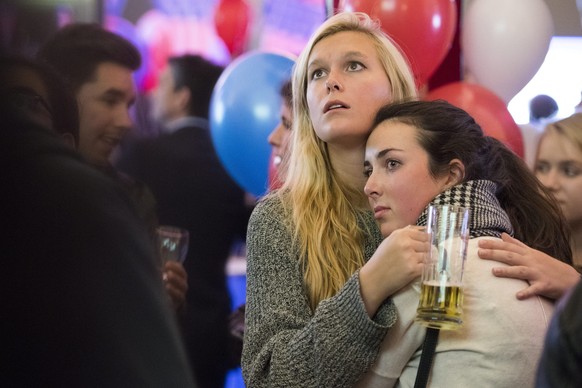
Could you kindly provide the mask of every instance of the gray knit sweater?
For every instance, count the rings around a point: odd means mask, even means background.
[[[242,360],[243,374],[247,387],[351,387],[374,362],[383,338],[396,319],[396,313],[391,300],[387,300],[379,309],[373,319],[368,318],[360,293],[358,273],[354,274],[336,295],[321,302],[313,313],[310,309],[297,252],[293,250],[291,233],[285,225],[282,204],[277,196],[268,196],[256,205],[249,223],[247,242],[247,291],[246,324]],[[382,238],[371,213],[364,214],[363,221],[368,229],[375,231],[366,240],[364,250],[366,261],[371,257]]]

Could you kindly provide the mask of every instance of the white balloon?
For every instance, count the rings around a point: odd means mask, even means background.
[[[542,0],[474,0],[469,5],[462,20],[461,38],[462,52],[466,67],[475,81],[495,93],[507,103],[532,79],[542,64],[548,51],[554,28],[552,16],[546,3]]]

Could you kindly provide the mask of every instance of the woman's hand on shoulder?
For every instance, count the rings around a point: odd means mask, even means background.
[[[529,286],[519,291],[516,295],[517,299],[523,300],[535,295],[544,296],[551,299],[558,299],[570,288],[580,280],[580,274],[571,266],[542,252],[532,248],[503,232],[501,240],[484,239],[479,242],[478,254],[481,259],[492,260],[507,264],[507,267],[496,267],[492,269],[493,274],[498,277],[521,279],[529,282]]]
[[[386,298],[392,295],[421,275],[424,257],[430,246],[428,235],[423,228],[415,226],[409,226],[395,231],[388,237],[383,240],[370,260],[360,270],[359,277],[362,296],[369,316],[373,316],[380,305]]]

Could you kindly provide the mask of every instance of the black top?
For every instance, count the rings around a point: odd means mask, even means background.
[[[156,267],[146,231],[122,190],[104,175],[85,163],[49,131],[22,123],[11,123],[2,117],[3,127],[0,133],[0,158],[3,169],[0,178],[0,195],[2,232],[0,240],[2,263],[0,274],[0,345],[0,386],[89,387],[195,387],[188,369],[184,349],[179,339],[179,332]]]
[[[546,335],[545,344],[538,370],[536,388],[551,388],[555,387],[572,388],[582,386],[582,282],[580,282],[558,303]]]
[[[204,387],[223,387],[228,365],[227,353],[228,317],[230,310],[230,299],[226,282],[225,267],[234,241],[245,238],[247,224],[251,209],[245,205],[245,193],[233,180],[224,168],[215,151],[205,120],[190,120],[190,125],[169,134],[163,134],[158,137],[141,140],[131,145],[123,154],[117,167],[146,184],[153,192],[157,206],[159,223],[178,226],[187,229],[190,235],[189,249],[184,265],[188,275],[189,288],[186,297],[186,312],[180,316],[188,352],[197,381]]]

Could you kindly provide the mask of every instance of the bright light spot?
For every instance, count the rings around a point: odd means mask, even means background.
[[[554,119],[564,118],[574,113],[575,107],[581,100],[582,86],[582,37],[571,37],[557,36],[552,38],[547,56],[539,70],[526,86],[509,102],[508,109],[518,124],[524,124],[529,122],[529,101],[538,94],[545,94],[550,96],[558,102],[559,110]]]
[[[225,107],[223,102],[220,98],[216,98],[213,103],[213,120],[218,123],[222,123],[224,120],[225,111]]]
[[[392,12],[396,10],[396,7],[397,5],[395,0],[384,0],[382,1],[381,2],[380,7],[383,12]],[[401,6],[406,7],[407,7],[406,3]]]
[[[253,109],[253,116],[261,120],[267,120],[270,118],[271,114],[270,106],[267,104],[257,104]]]
[[[434,15],[432,19],[432,23],[433,29],[437,30],[441,28],[442,23],[442,19],[441,19],[440,15]]]

